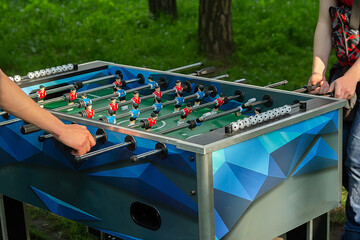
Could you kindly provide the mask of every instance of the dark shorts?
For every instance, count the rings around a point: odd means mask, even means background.
[[[67,102],[71,103],[74,103],[75,100],[70,100]]]
[[[196,103],[200,103],[202,101],[200,99],[196,99],[195,102]]]
[[[218,110],[219,108],[219,106],[214,106],[213,109]]]
[[[180,106],[182,105],[176,105],[173,107],[178,108],[182,107]]]
[[[137,118],[130,117],[130,121],[135,121],[136,119]]]
[[[187,116],[183,114],[182,116],[181,114],[181,119],[185,119]]]
[[[124,101],[125,99],[125,97],[119,97],[120,102],[121,101]]]
[[[152,111],[156,114],[159,114],[160,111]]]

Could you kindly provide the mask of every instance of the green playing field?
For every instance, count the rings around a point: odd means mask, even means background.
[[[230,114],[218,118],[207,121],[193,130],[185,128],[165,134],[166,136],[170,136],[182,139],[186,139],[198,135],[208,132],[212,129],[216,128],[220,128],[232,122],[242,118],[242,116],[236,118],[235,114]],[[157,132],[177,126],[177,123],[180,118],[180,114],[178,115],[164,120],[160,120],[152,127],[151,132]],[[153,110],[145,111],[145,112],[141,110],[153,104],[153,98],[149,98],[141,101],[139,109],[140,109],[140,115],[135,122],[137,123],[142,119],[148,119]],[[105,99],[93,103],[93,108],[95,111],[94,119],[98,119],[101,117],[107,116],[107,111],[96,112],[96,109],[106,106],[110,103],[110,99]],[[201,116],[207,112],[212,111],[212,107],[207,107],[203,108],[193,108],[192,113],[188,116],[186,120],[194,119]],[[92,93],[87,94],[90,99],[114,93],[111,87],[109,89],[97,91]],[[174,104],[170,104],[163,107],[159,114],[159,117],[173,113],[174,109]],[[62,101],[60,102],[50,103],[43,106],[46,108],[53,109],[67,105],[68,102]],[[128,127],[130,115],[116,119],[116,124],[126,127]],[[132,108],[131,103],[120,107],[117,111],[117,116],[129,112]],[[61,111],[70,114],[76,114],[83,110],[83,108],[72,107]],[[174,99],[174,93],[163,95],[162,103]],[[129,93],[126,97],[126,100],[130,100],[133,94]],[[180,109],[184,108],[187,102],[185,102]],[[149,94],[149,89],[144,93]],[[137,129],[145,130],[143,128],[139,127]],[[77,93],[79,97],[81,92]],[[119,100],[116,101],[120,104]],[[219,114],[222,111],[218,111]]]

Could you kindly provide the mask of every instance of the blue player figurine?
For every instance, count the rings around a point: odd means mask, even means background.
[[[121,88],[121,86],[116,86],[116,91],[117,89],[116,93],[118,94],[118,99],[119,97],[120,102],[125,102],[126,91]]]
[[[180,108],[184,101],[183,92],[181,91],[179,91],[176,93],[177,95],[175,99],[174,113],[175,112],[179,112]]]
[[[196,96],[197,94],[197,96],[195,100],[194,108],[200,105],[201,100],[205,97],[204,87],[203,85],[199,85],[197,88]]]
[[[157,97],[155,99],[155,103],[152,105],[154,109],[153,112],[154,113],[155,113],[157,117],[158,115],[161,110],[163,106],[163,104],[161,102],[161,98]]]
[[[90,98],[88,98],[86,93],[85,93],[81,95],[82,100],[84,103],[86,107],[88,104],[92,104],[92,102]]]
[[[159,84],[155,81],[154,81],[153,77],[149,76],[148,79],[149,83],[148,84],[150,87],[150,89],[155,89],[158,85]]]
[[[133,103],[132,108],[132,110],[130,110],[130,117],[129,126],[130,126],[134,125],[137,118],[140,114],[140,110],[138,109],[139,105],[140,104]]]

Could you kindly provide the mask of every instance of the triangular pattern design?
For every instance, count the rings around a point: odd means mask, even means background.
[[[32,186],[30,186],[32,189],[50,211],[58,215],[74,220],[83,220],[96,221],[100,221],[102,220],[98,218],[75,207],[59,199],[54,197],[49,194],[42,191]]]
[[[328,145],[324,139],[320,138],[319,138],[315,145],[313,147],[309,152],[309,153],[302,162],[296,170],[293,175],[293,176],[297,176],[330,167],[335,166],[338,164],[338,156],[336,152]]]
[[[100,172],[89,174],[91,176],[95,177],[100,180],[120,188],[140,195],[144,197],[167,205],[183,211],[186,211],[192,214],[197,214],[197,203],[189,197],[189,195],[185,193],[175,184],[170,180],[155,167],[149,163],[126,167]]]
[[[258,137],[247,140],[235,145],[213,152],[212,158],[213,162],[213,177],[215,213],[215,232],[216,238],[221,239],[226,235],[241,217],[244,212],[248,209],[253,201],[262,196],[286,180],[297,165],[302,159],[302,161],[293,175],[295,176],[332,167],[338,164],[338,159],[337,152],[320,136],[323,134],[330,134],[338,132],[338,111],[333,111],[284,128]],[[317,142],[314,144],[315,138]]]

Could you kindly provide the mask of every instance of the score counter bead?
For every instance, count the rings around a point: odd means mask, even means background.
[[[273,109],[275,117],[278,117],[280,115],[280,111],[279,108],[274,108],[276,109]]]
[[[261,123],[263,120],[262,115],[261,114],[257,114],[256,113],[255,118],[257,121],[257,123]]]
[[[274,111],[273,110],[269,110],[267,111],[269,118],[269,119],[273,119],[275,116]]]
[[[70,63],[68,65],[67,63],[68,70],[71,71],[74,69],[74,65]]]
[[[12,81],[14,81],[14,78],[10,76],[9,79]]]
[[[251,125],[255,125],[257,122],[256,118],[254,117],[256,116],[250,116],[249,119]]]
[[[57,72],[57,71],[56,67],[52,67],[51,69],[51,73],[54,74],[58,73]]]
[[[290,114],[292,110],[291,106],[289,105],[285,105],[284,108],[285,106],[286,113]]]
[[[251,126],[251,124],[249,118],[245,118],[243,119],[245,127],[247,127]]]
[[[40,76],[46,76],[46,71],[42,69],[43,70],[38,71],[40,72]]]
[[[61,66],[57,66],[56,68],[56,72],[59,73],[61,73],[63,71]]]
[[[16,82],[20,82],[21,80],[21,76],[19,75],[15,75],[14,78],[15,83]]]
[[[262,114],[263,121],[267,121],[269,118],[268,114],[269,113],[265,112],[260,114]]]
[[[230,125],[232,129],[234,132],[238,130],[239,128],[239,126],[237,122],[231,122]]]
[[[67,65],[62,65],[61,68],[62,66],[62,71],[64,71],[64,72],[68,71],[68,69]]]
[[[52,73],[50,68],[46,68],[48,69],[45,69],[46,75],[51,75]]]
[[[34,79],[35,78],[35,74],[33,72],[29,72],[27,75],[29,79]]]
[[[242,120],[238,120],[237,122],[239,126],[239,129],[244,129],[245,127],[244,121]]]
[[[40,76],[40,72],[39,71],[35,71],[34,74],[36,78],[39,78]]]

